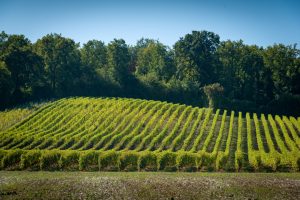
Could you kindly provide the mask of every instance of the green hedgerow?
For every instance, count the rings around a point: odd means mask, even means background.
[[[0,171],[2,168],[2,161],[5,156],[7,153],[7,151],[5,150],[0,150]]]
[[[170,171],[176,171],[177,169],[176,161],[177,155],[175,152],[170,152],[166,151],[168,152],[163,152],[159,154],[157,159],[158,167],[159,170]]]
[[[226,169],[226,164],[228,157],[228,156],[225,152],[221,151],[218,151],[215,162],[215,167],[216,171],[220,170],[221,169]]]
[[[92,150],[88,150],[81,153],[80,152],[79,161],[79,170],[84,171],[98,171],[99,169],[98,163],[98,159],[100,152],[98,151]]]
[[[115,151],[108,151],[100,154],[99,159],[99,168],[100,170],[111,171],[119,171],[120,169],[120,153]]]
[[[16,170],[20,169],[20,165],[21,157],[24,152],[23,150],[18,149],[16,150],[9,150],[6,155],[2,158],[2,168],[8,170]]]
[[[147,151],[148,152],[143,152],[141,153],[138,161],[139,171],[143,170],[146,171],[156,171],[158,170],[157,159],[157,154],[153,152]]]
[[[120,169],[126,171],[134,171],[138,170],[138,164],[139,154],[136,152],[122,152],[122,154],[120,156]]]
[[[43,170],[59,170],[59,162],[61,155],[61,151],[53,150],[49,151],[43,151],[41,156],[40,159],[40,169]]]
[[[201,157],[201,164],[202,168],[204,168],[206,170],[211,171],[215,169],[216,169],[216,155],[214,154],[209,153],[205,152],[202,152],[200,153]]]
[[[38,170],[40,169],[40,163],[41,151],[39,150],[29,150],[31,151],[24,152],[21,157],[20,167],[21,169]]]
[[[62,154],[60,159],[59,162],[60,169],[71,171],[75,171],[79,169],[79,159],[80,155],[78,151],[71,151],[65,150]]]
[[[236,171],[238,171],[242,168],[243,160],[243,152],[239,150],[236,150],[235,155],[235,167]]]
[[[177,169],[180,171],[197,171],[197,170],[199,166],[200,157],[195,153],[179,152],[176,161]]]

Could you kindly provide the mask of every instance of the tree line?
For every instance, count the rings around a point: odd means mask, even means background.
[[[135,45],[129,45],[122,39],[115,39],[107,44],[97,40],[91,40],[81,46],[73,40],[58,34],[49,34],[33,43],[23,35],[9,35],[3,31],[0,34],[0,101],[2,109],[24,102],[72,96],[112,96],[162,100],[200,106],[207,106],[242,111],[275,113],[279,114],[300,115],[300,50],[294,45],[275,44],[265,48],[254,45],[247,45],[242,40],[236,41],[221,41],[219,35],[208,31],[193,31],[178,40],[171,49],[157,40],[141,38]]]

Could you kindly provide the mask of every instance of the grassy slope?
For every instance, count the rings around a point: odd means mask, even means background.
[[[140,173],[135,172],[131,173],[125,173],[121,172],[113,173],[96,173],[82,172],[78,173],[72,172],[6,172],[2,171],[0,174],[0,199],[109,199],[209,199],[300,199],[300,173],[274,173],[270,174],[236,173]]]

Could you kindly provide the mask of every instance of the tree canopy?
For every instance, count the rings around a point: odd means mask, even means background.
[[[242,40],[234,41],[221,41],[219,35],[208,31],[193,31],[179,39],[172,48],[168,47],[156,40],[145,38],[139,39],[135,45],[129,45],[122,39],[115,39],[108,44],[98,40],[91,40],[81,46],[72,39],[64,37],[59,34],[49,34],[33,43],[23,35],[10,35],[2,31],[0,35],[0,101],[2,109],[26,101],[81,95],[90,96],[122,96],[164,100],[202,106],[208,106],[228,109],[246,111],[280,113],[295,115],[300,113],[300,51],[295,44],[290,45],[276,44],[265,48],[254,45],[247,45]],[[286,110],[281,110],[284,105]],[[297,104],[297,108],[291,107]]]

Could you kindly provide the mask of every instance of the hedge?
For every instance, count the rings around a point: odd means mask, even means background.
[[[75,171],[81,170],[82,171],[203,171],[218,170],[216,167],[216,163],[211,153],[199,151],[198,153],[194,153],[183,151],[174,152],[170,151],[164,151],[160,152],[146,151],[139,152],[133,151],[103,151],[89,150],[85,151],[69,150],[23,150],[17,149],[15,150],[0,150],[0,166],[2,170],[41,170],[52,171],[56,170]],[[286,157],[286,163],[284,158],[281,158],[281,163],[276,163],[279,171],[299,171],[300,160],[299,155],[292,155],[295,161],[297,157],[297,162],[293,163],[287,162],[292,158]],[[237,162],[242,162],[242,157],[241,152],[237,151],[235,155],[239,158],[235,158]],[[264,169],[263,163],[258,162],[258,169]],[[237,166],[241,166],[241,163],[236,163]]]

